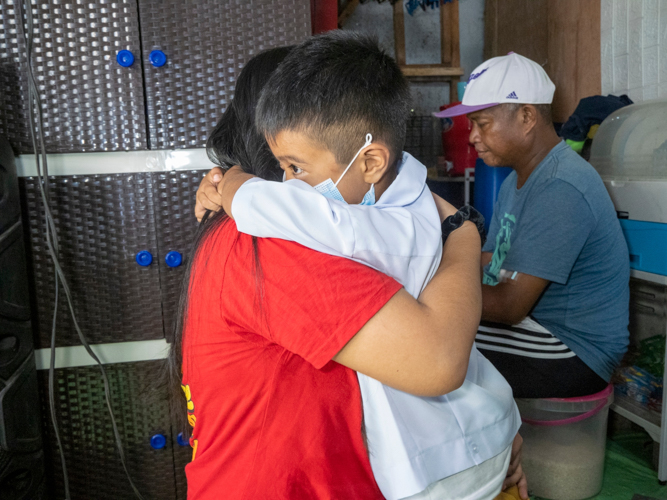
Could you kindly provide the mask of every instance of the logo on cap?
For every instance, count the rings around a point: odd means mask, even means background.
[[[487,68],[484,69],[478,73],[474,73],[470,75],[468,82],[469,83],[474,80],[478,78],[489,69]]]
[[[514,91],[513,91],[505,98],[510,99],[518,99],[518,97]]]

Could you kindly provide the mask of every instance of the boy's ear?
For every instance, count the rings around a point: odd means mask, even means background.
[[[387,146],[379,142],[377,143],[372,143],[362,154],[362,162],[361,167],[365,183],[374,184],[379,182],[385,174],[390,164],[391,154]]]

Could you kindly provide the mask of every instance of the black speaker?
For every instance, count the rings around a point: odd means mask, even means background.
[[[41,450],[33,453],[15,454],[10,454],[0,450],[0,491],[0,500],[41,500],[45,495],[44,455]]]
[[[29,355],[33,352],[32,326],[29,321],[17,321],[4,318],[0,316],[0,380],[5,381],[10,379]]]
[[[3,233],[0,233],[0,317],[26,321],[30,319],[29,294],[25,250],[23,238],[23,229],[20,219]]]
[[[0,500],[30,500],[42,498],[44,490],[44,461],[42,445],[41,415],[32,334],[25,249],[20,214],[19,193],[13,153],[7,141],[0,136]]]
[[[19,195],[17,175],[14,159],[14,155],[8,141],[5,137],[0,136],[0,234],[4,232],[10,226],[19,220],[20,212]]]
[[[29,452],[41,449],[40,403],[38,393],[37,378],[34,355],[32,352],[11,377],[5,380],[0,380],[0,448],[12,452]]]

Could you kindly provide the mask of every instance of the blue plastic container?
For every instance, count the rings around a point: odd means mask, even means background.
[[[485,217],[485,228],[488,231],[493,212],[494,206],[497,200],[499,191],[502,184],[505,179],[513,170],[508,167],[490,167],[485,164],[482,159],[477,159],[475,166],[474,198],[474,207]]]
[[[630,267],[637,270],[667,276],[667,224],[650,222],[621,219],[619,221],[628,245],[630,256]]]

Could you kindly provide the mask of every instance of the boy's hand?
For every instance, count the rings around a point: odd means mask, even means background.
[[[217,191],[220,197],[222,208],[229,217],[233,219],[232,210],[231,212],[233,198],[240,187],[247,181],[255,177],[254,175],[244,172],[240,166],[233,166],[226,172],[217,187]]]
[[[213,167],[202,180],[196,194],[195,216],[199,222],[208,210],[216,212],[222,208],[222,199],[217,189],[218,185],[223,178],[223,170],[219,167]]]
[[[449,216],[454,215],[458,210],[452,205],[436,194],[432,192],[432,195],[436,204],[437,209],[440,216],[441,224]]]
[[[522,468],[521,463],[522,448],[523,440],[518,432],[512,444],[511,459],[506,478],[503,485],[503,491],[515,485],[518,487],[519,493],[522,499],[528,500],[529,496],[528,495],[527,480]]]

